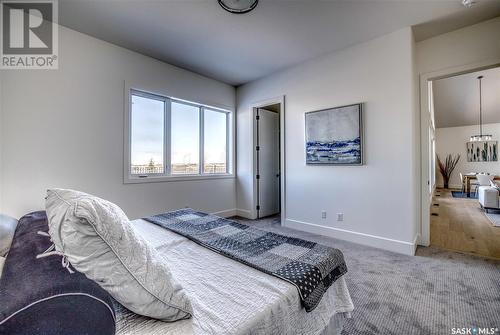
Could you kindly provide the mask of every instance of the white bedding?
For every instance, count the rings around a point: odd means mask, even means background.
[[[187,320],[167,323],[139,316],[125,310],[117,314],[117,335],[145,334],[149,335],[164,334],[175,335],[222,334],[271,334],[278,335],[309,334],[313,335],[321,334],[328,325],[333,316],[338,313],[350,313],[354,308],[343,277],[337,280],[328,290],[315,310],[307,314],[301,305],[297,289],[285,281],[220,255],[191,241],[186,238],[143,220],[134,220],[134,229],[152,244],[163,256],[174,276],[186,290],[194,309],[194,318]]]

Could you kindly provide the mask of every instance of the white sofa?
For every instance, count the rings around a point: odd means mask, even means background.
[[[488,211],[488,209],[499,209],[500,207],[499,202],[500,204],[499,195],[499,191],[497,188],[490,186],[480,186],[478,189],[478,197],[481,207]]]

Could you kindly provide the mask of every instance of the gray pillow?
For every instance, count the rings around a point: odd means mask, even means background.
[[[180,284],[176,282],[162,257],[142,238],[135,233],[123,211],[115,204],[91,195],[71,190],[53,189],[47,191],[46,208],[49,225],[49,232],[57,250],[63,253],[74,268],[96,282],[120,303],[135,313],[165,321],[175,321],[191,317],[192,309],[189,299]]]
[[[11,217],[1,214],[0,215],[0,256],[6,256],[10,248],[15,231],[17,224],[17,220]]]

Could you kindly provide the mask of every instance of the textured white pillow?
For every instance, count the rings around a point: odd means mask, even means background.
[[[166,321],[174,321],[189,318],[192,314],[192,308],[189,300],[181,285],[176,282],[167,266],[158,253],[134,232],[126,215],[117,205],[97,197],[73,190],[53,189],[47,191],[46,208],[49,225],[49,232],[57,250],[63,253],[74,268],[96,282],[106,290],[120,303],[135,313]]]

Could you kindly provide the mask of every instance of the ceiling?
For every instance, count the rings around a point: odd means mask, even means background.
[[[500,67],[485,70],[434,81],[433,88],[435,123],[437,128],[476,125],[479,123],[479,85],[477,77],[483,74],[482,85],[483,124],[490,123],[500,123]]]
[[[223,10],[215,0],[59,0],[59,23],[78,31],[235,86],[260,78],[315,57],[381,36],[404,27],[415,26],[416,39],[426,38],[500,15],[500,0],[480,0],[477,5],[469,9],[462,6],[460,0],[298,0],[294,1],[274,0],[261,0],[255,10],[246,14],[231,14]]]

